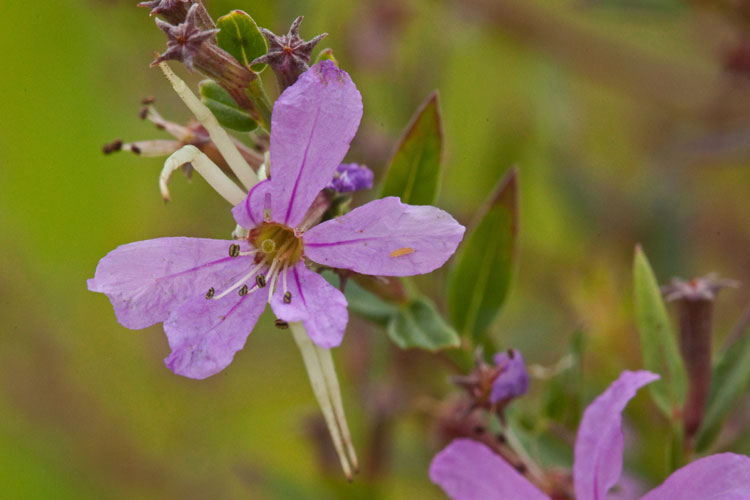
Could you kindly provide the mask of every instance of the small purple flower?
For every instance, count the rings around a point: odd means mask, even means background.
[[[340,193],[352,192],[364,189],[368,189],[372,188],[374,176],[373,172],[366,166],[354,163],[343,163],[337,167],[332,180],[326,187]]]
[[[345,295],[307,267],[307,262],[373,275],[404,276],[426,273],[438,268],[453,254],[465,231],[448,213],[431,206],[406,206],[396,196],[375,200],[340,217],[319,224],[306,214],[320,191],[326,187],[344,157],[357,130],[362,114],[361,96],[347,73],[325,60],[304,73],[295,84],[286,89],[274,106],[270,144],[271,178],[255,185],[244,200],[231,210],[237,223],[247,230],[247,236],[236,241],[176,237],[142,241],[118,247],[101,260],[88,288],[109,296],[120,324],[137,330],[162,321],[172,352],[164,361],[175,373],[193,378],[204,378],[223,370],[242,347],[267,302],[283,322],[302,322],[311,340],[320,347],[331,348],[341,343],[348,318]]]
[[[644,371],[634,372],[626,371],[586,409],[580,425],[575,447],[574,481],[576,500],[604,500],[610,488],[618,482],[622,469],[623,439],[621,425],[623,409],[639,388],[659,378],[656,374]],[[483,444],[467,439],[457,439],[452,442],[433,459],[430,469],[430,480],[441,486],[452,500],[551,500],[547,496],[504,460]],[[750,500],[750,457],[728,453],[723,453],[700,459],[676,471],[659,486],[639,500]]]
[[[495,355],[494,360],[496,366],[502,369],[495,379],[492,385],[490,400],[491,403],[497,403],[521,396],[528,391],[529,378],[523,358],[520,352],[516,350],[509,350],[506,352],[502,352]]]

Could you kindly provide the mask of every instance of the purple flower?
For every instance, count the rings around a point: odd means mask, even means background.
[[[307,261],[371,275],[406,276],[430,272],[443,264],[455,250],[465,231],[448,213],[431,206],[407,206],[394,196],[373,201],[343,216],[312,227],[317,220],[306,213],[320,191],[326,187],[346,153],[362,118],[362,98],[347,73],[325,60],[304,73],[295,84],[286,89],[274,106],[270,144],[271,178],[255,185],[244,200],[231,210],[237,223],[247,230],[247,236],[236,241],[176,237],[144,241],[118,247],[100,261],[94,278],[88,281],[89,289],[109,296],[120,324],[137,330],[162,321],[172,352],[164,361],[175,373],[193,378],[205,378],[227,367],[243,344],[268,302],[277,317],[284,322],[302,322],[313,342],[324,349],[336,346],[341,342],[348,319],[346,299],[342,293],[306,266]]]
[[[641,387],[657,379],[658,375],[644,371],[634,372],[626,371],[586,409],[580,426],[575,446],[574,480],[576,500],[604,500],[610,488],[618,482],[622,469],[623,437],[621,427],[621,414],[626,404]],[[454,500],[549,500],[548,496],[542,492],[515,469],[483,444],[467,439],[456,439],[434,458],[430,468],[430,478]],[[674,472],[660,486],[643,496],[640,500],[750,500],[750,457],[728,453],[723,453],[700,459]]]
[[[351,192],[371,188],[373,184],[374,173],[366,166],[353,163],[343,163],[337,167],[332,180],[326,187],[340,193]]]
[[[529,383],[529,379],[523,358],[520,352],[516,350],[509,350],[506,352],[502,352],[495,355],[494,359],[496,366],[502,369],[493,382],[490,397],[490,403],[497,403],[521,396],[527,392]]]

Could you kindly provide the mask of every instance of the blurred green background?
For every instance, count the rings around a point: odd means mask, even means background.
[[[103,157],[100,145],[117,137],[130,140],[164,137],[137,117],[140,98],[153,94],[164,117],[184,122],[189,115],[157,70],[148,68],[154,51],[163,49],[165,38],[135,1],[4,2],[0,30],[0,267],[0,497],[17,498],[441,498],[426,476],[429,460],[439,446],[429,415],[438,397],[451,391],[443,358],[417,353],[396,354],[384,365],[383,331],[353,319],[343,346],[336,353],[349,418],[367,471],[350,487],[327,455],[327,437],[316,418],[318,411],[296,347],[266,316],[228,370],[200,382],[173,375],[162,363],[169,350],[160,326],[132,332],[119,325],[106,298],[85,289],[100,257],[122,243],[175,235],[225,238],[233,226],[227,205],[199,178],[190,184],[177,175],[172,183],[173,202],[165,206],[156,187],[161,161],[125,154]],[[379,181],[394,145],[412,113],[434,88],[440,91],[446,139],[445,172],[439,204],[467,224],[504,171],[517,162],[521,181],[521,262],[509,302],[492,332],[498,346],[520,348],[529,363],[550,366],[563,356],[575,332],[585,333],[584,400],[589,400],[623,369],[641,366],[632,310],[631,260],[635,243],[642,243],[660,281],[714,271],[750,284],[750,104],[745,17],[719,2],[641,1],[442,0],[280,1],[214,0],[205,3],[215,18],[235,8],[247,10],[261,25],[283,33],[296,15],[304,14],[303,37],[329,32],[320,48],[331,46],[364,95],[365,115],[349,158],[371,165]],[[721,295],[716,312],[717,344],[748,301],[747,287]],[[732,449],[750,453],[750,436],[740,433]],[[444,272],[419,282],[435,295]],[[534,381],[531,400],[543,393],[544,381]],[[660,473],[642,463],[641,470],[658,481]],[[734,419],[749,419],[747,401]],[[648,456],[661,457],[658,438]]]

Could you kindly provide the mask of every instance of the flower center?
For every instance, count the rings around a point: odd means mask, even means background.
[[[300,260],[303,254],[303,244],[302,239],[295,234],[294,230],[286,226],[276,223],[264,223],[249,232],[248,238],[249,242],[259,251],[260,257],[256,257],[257,260],[263,259],[269,262],[276,262],[279,268],[296,265]]]

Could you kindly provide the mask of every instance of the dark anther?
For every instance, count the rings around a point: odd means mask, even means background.
[[[262,288],[266,286],[266,279],[264,275],[262,274],[258,274],[256,277],[256,283],[258,287]]]
[[[247,285],[243,285],[239,290],[239,292],[238,292],[240,296],[244,296],[248,294],[249,293],[249,289]]]
[[[146,116],[147,118],[149,112],[149,108],[146,106],[144,106],[140,108],[139,113],[139,118],[142,120],[146,119]]]
[[[522,474],[525,474],[528,470],[527,466],[525,464],[521,463],[517,464],[516,463],[515,467],[518,472]]]
[[[147,96],[142,99],[141,104],[145,106],[148,105],[152,104],[155,102],[155,98],[152,96]]]
[[[500,432],[501,433],[497,433],[496,438],[496,440],[500,443],[505,443],[507,442],[506,438],[504,434]]]
[[[284,293],[283,299],[284,303],[289,304],[291,303],[292,297],[291,292],[288,291]]]
[[[205,296],[207,300],[208,299],[211,299],[215,294],[215,290],[212,286],[207,292]]]
[[[229,248],[229,253],[230,257],[235,257],[239,256],[240,252],[240,245],[238,244],[231,244]]]
[[[485,428],[482,426],[478,425],[476,426],[475,426],[473,430],[475,434],[480,435],[484,433],[485,432]]]
[[[513,349],[510,349],[510,347],[507,351],[508,357],[513,360],[515,355]]]
[[[116,140],[106,144],[102,148],[103,154],[110,154],[117,151],[120,151],[123,145],[123,141],[117,138]]]
[[[140,155],[142,151],[141,150],[140,148],[133,144],[131,144],[130,149],[134,154],[139,155]]]
[[[288,323],[280,319],[277,319],[275,322],[275,326],[280,329],[285,330],[283,329],[288,329],[289,326]]]

